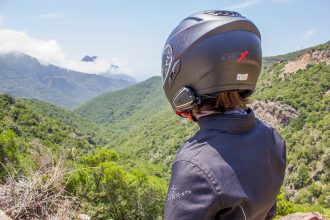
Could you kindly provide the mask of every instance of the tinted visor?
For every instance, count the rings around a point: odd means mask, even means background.
[[[170,67],[172,63],[173,59],[173,55],[172,48],[170,44],[167,44],[163,51],[162,58],[162,79],[164,83],[165,81],[167,76],[170,70]]]

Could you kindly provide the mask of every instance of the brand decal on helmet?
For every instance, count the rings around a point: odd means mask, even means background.
[[[248,51],[247,50],[243,52],[241,52],[241,55],[237,61],[237,63],[239,63],[243,60],[247,58],[246,55],[247,57]]]
[[[246,73],[244,74],[237,74],[237,80],[241,81],[249,79],[248,78],[248,74]]]
[[[246,51],[242,52],[226,53],[222,55],[221,60],[223,62],[235,60],[235,62],[239,63],[240,62],[245,59],[253,60],[257,60],[257,56],[249,51]]]

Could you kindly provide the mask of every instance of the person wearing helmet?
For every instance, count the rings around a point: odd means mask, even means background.
[[[226,11],[204,11],[192,15],[182,21],[173,31],[168,38],[163,51],[162,62],[162,73],[163,87],[168,100],[177,114],[189,118],[197,123],[200,129],[194,136],[182,144],[173,162],[171,179],[169,185],[164,215],[166,220],[205,220],[210,219],[233,220],[254,220],[271,219],[275,216],[276,208],[276,198],[284,178],[286,159],[285,141],[274,129],[266,125],[254,116],[253,109],[247,108],[248,98],[255,89],[257,80],[261,70],[262,57],[260,33],[255,25],[250,21],[236,12]]]

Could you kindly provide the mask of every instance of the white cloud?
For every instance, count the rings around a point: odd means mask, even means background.
[[[56,65],[62,67],[86,73],[101,73],[109,70],[109,69],[112,64],[117,65],[120,67],[119,71],[131,74],[134,71],[126,66],[127,61],[115,58],[108,60],[99,58],[94,62],[83,62],[79,60],[74,60],[67,57],[64,51],[57,41],[53,39],[45,40],[34,38],[30,36],[24,32],[8,29],[0,29],[0,54],[9,53],[13,52],[22,53],[32,56],[38,59],[43,63],[48,63]]]
[[[308,39],[314,36],[315,34],[315,29],[311,29],[307,31],[306,31],[303,36],[305,36],[303,37]]]
[[[35,16],[38,18],[54,19],[60,19],[65,17],[65,14],[61,12],[49,12],[51,13],[46,13]]]
[[[246,8],[262,1],[258,0],[249,0],[247,1],[246,1],[236,4],[231,5],[225,8],[230,10],[241,9]]]

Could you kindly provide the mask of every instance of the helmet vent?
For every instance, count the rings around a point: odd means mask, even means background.
[[[238,12],[230,11],[211,10],[209,11],[205,11],[201,13],[206,14],[217,16],[223,16],[238,17],[242,17],[241,14],[237,13]]]

